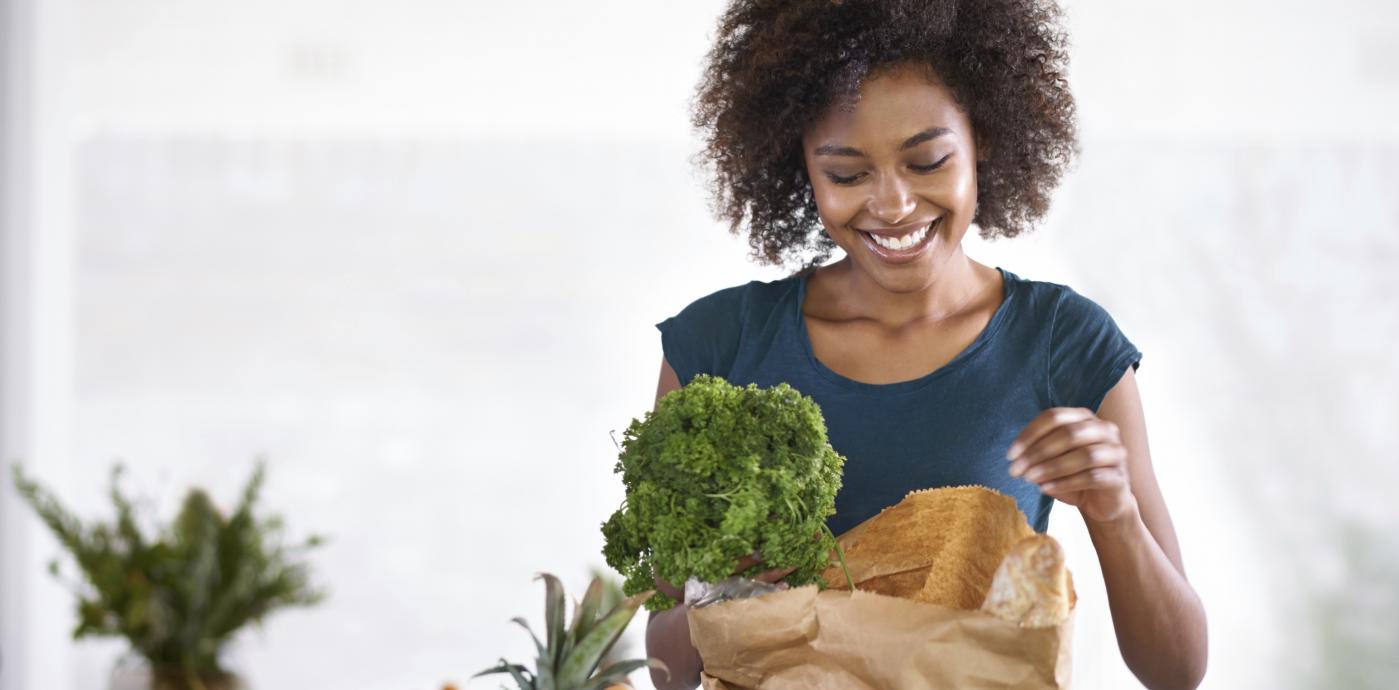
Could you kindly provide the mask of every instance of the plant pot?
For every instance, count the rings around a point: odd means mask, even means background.
[[[224,673],[206,673],[191,677],[178,667],[156,667],[151,674],[150,690],[243,690],[245,687],[240,678],[234,674]]]
[[[133,654],[128,654],[119,658],[110,675],[107,690],[197,690],[201,686],[206,690],[246,690],[246,685],[236,674],[207,674],[197,677],[198,685],[191,684],[178,667],[165,667],[157,674],[147,661]]]

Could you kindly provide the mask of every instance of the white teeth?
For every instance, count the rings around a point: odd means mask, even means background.
[[[921,242],[929,231],[930,225],[923,228],[915,232],[897,239],[889,239],[879,235],[870,234],[876,243],[883,247],[893,250],[902,250],[910,248]]]

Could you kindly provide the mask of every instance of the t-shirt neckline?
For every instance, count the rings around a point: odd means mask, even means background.
[[[911,392],[921,388],[961,366],[986,346],[1003,324],[1014,294],[1012,284],[1017,278],[1014,274],[996,265],[1003,282],[1003,299],[990,320],[975,340],[952,359],[937,369],[916,379],[883,384],[858,381],[844,376],[829,368],[816,357],[808,334],[802,309],[809,272],[801,274],[797,280],[796,298],[793,310],[798,338],[812,368],[822,380],[836,387],[856,392],[885,394]]]

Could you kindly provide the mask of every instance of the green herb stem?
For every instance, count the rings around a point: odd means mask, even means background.
[[[855,585],[851,576],[843,553],[843,549],[827,524],[823,521],[822,527],[826,533],[830,536],[834,542],[838,558],[850,588],[853,593],[856,589]]]

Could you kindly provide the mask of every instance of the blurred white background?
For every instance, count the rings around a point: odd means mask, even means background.
[[[105,689],[121,641],[71,641],[72,597],[43,570],[59,548],[12,492],[7,465],[19,461],[88,517],[107,516],[106,471],[118,457],[129,467],[126,484],[165,518],[188,483],[201,483],[227,506],[261,452],[271,460],[264,506],[287,515],[292,535],[329,534],[313,565],[332,596],[321,607],[278,614],[237,642],[231,659],[255,689],[497,687],[498,680],[465,678],[501,658],[528,661],[533,647],[509,617],[542,618],[542,569],[579,592],[601,559],[599,526],[622,498],[610,433],[651,408],[661,354],[655,323],[717,288],[787,275],[746,261],[747,248],[708,215],[687,108],[722,2],[492,3],[440,0],[242,0],[0,0],[3,267],[0,540],[0,690]],[[1399,676],[1399,503],[1390,496],[1398,484],[1399,366],[1390,355],[1399,330],[1399,4],[1376,0],[1135,3],[1079,0],[1067,4],[1084,153],[1038,233],[1005,243],[967,242],[972,257],[1034,279],[1067,283],[1105,306],[1145,354],[1139,374],[1157,471],[1178,530],[1188,573],[1208,608],[1212,650],[1205,688],[1383,688]],[[1081,597],[1074,634],[1077,689],[1138,688],[1118,654],[1095,556],[1076,510],[1059,505],[1050,528],[1067,546]],[[639,654],[644,614],[628,635]]]

